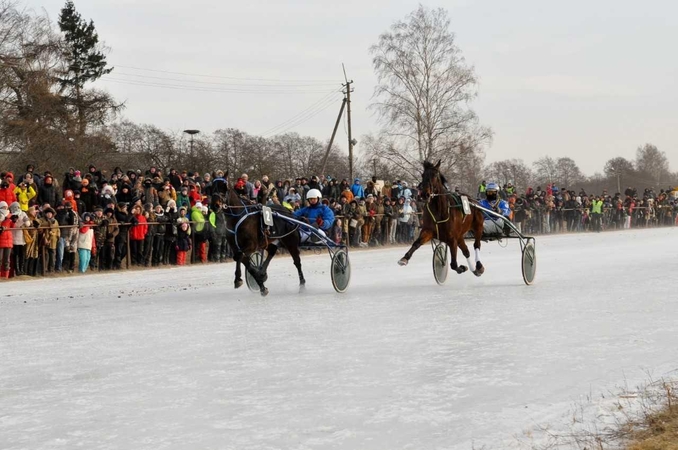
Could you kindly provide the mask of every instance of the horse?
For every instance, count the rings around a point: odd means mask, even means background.
[[[242,286],[243,282],[241,275],[241,263],[258,284],[261,296],[266,296],[269,292],[264,283],[267,279],[267,269],[270,262],[277,252],[279,243],[283,245],[291,255],[299,276],[300,290],[304,289],[305,283],[300,256],[300,239],[299,226],[290,222],[274,214],[272,231],[265,226],[263,222],[261,205],[254,204],[245,199],[241,198],[228,182],[228,172],[225,173],[225,181],[224,209],[227,217],[227,241],[233,250],[236,264],[234,285],[236,289]],[[252,267],[250,257],[253,253],[266,249],[267,257],[259,269]],[[291,213],[281,206],[270,206],[276,213],[284,216],[293,217]],[[270,235],[271,231],[278,236]]]
[[[481,210],[471,206],[471,212],[467,216],[462,209],[462,203],[459,197],[449,191],[446,187],[446,181],[440,170],[441,161],[434,165],[426,160],[423,164],[424,169],[421,187],[421,198],[426,201],[423,211],[421,223],[421,231],[409,250],[397,263],[402,266],[407,265],[414,252],[422,245],[434,239],[438,240],[447,244],[451,253],[451,259],[450,268],[460,274],[466,272],[468,267],[457,264],[457,249],[460,248],[468,263],[470,268],[476,267],[471,273],[479,277],[484,273],[484,267],[480,261],[480,252],[484,221],[484,216]],[[465,236],[469,231],[473,231],[475,241],[474,246],[476,263],[472,263],[469,250],[465,242]],[[469,203],[476,202],[469,198]]]

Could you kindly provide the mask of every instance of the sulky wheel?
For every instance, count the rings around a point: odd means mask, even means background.
[[[333,255],[331,261],[331,278],[334,289],[339,293],[345,292],[350,282],[351,270],[349,258],[346,249],[343,248],[336,251]]]
[[[439,243],[434,247],[432,266],[433,264],[433,272],[435,280],[438,285],[442,285],[445,283],[448,273],[449,268],[447,254],[448,256],[448,248],[447,244],[443,243]]]
[[[254,270],[259,270],[263,262],[263,255],[258,251],[251,254],[250,257],[250,265]],[[252,292],[259,293],[260,289],[256,281],[249,271],[245,270],[245,280],[248,287]]]
[[[535,243],[533,239],[527,241],[522,251],[522,271],[523,279],[526,285],[530,285],[533,283],[536,273],[536,268],[537,264]]]

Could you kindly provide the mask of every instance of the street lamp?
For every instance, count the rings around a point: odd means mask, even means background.
[[[193,151],[194,135],[195,135],[201,132],[199,130],[191,129],[186,129],[188,130],[184,130],[183,132],[190,135],[191,139],[190,140],[190,154],[192,158],[193,156]]]

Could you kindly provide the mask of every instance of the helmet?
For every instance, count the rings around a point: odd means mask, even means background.
[[[486,191],[498,191],[499,189],[498,185],[496,183],[492,182],[490,182],[486,187]]]
[[[306,195],[306,199],[310,199],[315,198],[319,200],[322,196],[321,192],[317,189],[310,189]]]

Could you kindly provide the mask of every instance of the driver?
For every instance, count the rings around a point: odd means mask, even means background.
[[[487,209],[492,210],[508,219],[511,213],[509,205],[505,200],[499,199],[498,194],[499,189],[497,184],[493,182],[486,185],[486,197],[479,202],[480,205]],[[484,212],[485,219],[484,224],[483,233],[490,235],[501,235],[504,230],[504,225],[505,221],[495,216],[492,216]]]
[[[327,236],[325,232],[329,231],[333,224],[335,219],[334,214],[328,206],[321,203],[321,192],[317,189],[312,189],[305,195],[309,205],[294,212],[295,217],[305,221],[317,228],[317,232],[323,236]],[[305,242],[313,234],[302,227],[300,228],[301,238],[301,242]]]

